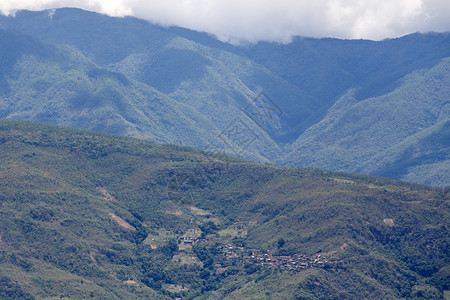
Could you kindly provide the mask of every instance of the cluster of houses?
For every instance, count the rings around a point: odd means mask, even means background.
[[[292,271],[295,270],[299,270],[316,267],[322,267],[330,262],[320,254],[312,257],[309,257],[303,254],[297,254],[290,256],[282,256],[274,255],[266,253],[257,253],[253,254],[249,257],[249,261],[252,261],[261,267],[270,269],[273,268],[278,268],[282,270],[288,270]]]
[[[179,246],[179,250],[182,251],[189,251],[192,249],[192,245],[197,241],[201,234],[201,230],[199,229],[188,229],[184,234],[178,237]]]
[[[232,244],[227,244],[222,246],[221,250],[226,259],[231,260],[242,260],[243,263],[251,263],[263,268],[271,269],[275,269],[294,271],[299,271],[303,269],[318,267],[324,267],[325,265],[330,263],[327,258],[320,254],[313,256],[307,256],[303,254],[295,254],[291,256],[287,256],[275,255],[254,250],[247,250],[242,247],[238,247]]]
[[[295,254],[290,256],[286,255],[277,255],[247,248],[230,243],[219,246],[219,249],[224,259],[229,261],[232,265],[253,265],[259,268],[268,269],[273,269],[293,271],[300,271],[309,268],[319,268],[324,267],[330,264],[330,262],[323,254],[319,254],[312,256],[308,256],[304,254]],[[166,239],[173,238],[178,240],[179,250],[188,252],[189,254],[192,250],[192,246],[200,239],[202,233],[201,229],[195,228],[197,229],[188,229],[183,235],[178,235],[172,232],[163,230],[158,233]],[[148,243],[152,246],[153,239]]]

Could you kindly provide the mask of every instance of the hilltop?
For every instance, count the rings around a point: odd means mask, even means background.
[[[118,299],[128,298],[247,299],[318,299],[333,296],[337,299],[363,298],[368,299],[441,298],[448,288],[449,267],[448,244],[449,191],[382,178],[259,164],[234,158],[217,153],[170,145],[159,145],[146,141],[112,135],[11,120],[0,120],[0,152],[2,156],[0,167],[0,298],[5,299],[75,298]]]

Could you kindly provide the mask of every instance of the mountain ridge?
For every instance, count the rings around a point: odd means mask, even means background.
[[[285,165],[309,166],[302,162],[305,153],[301,148],[296,149],[296,140],[326,119],[334,105],[349,91],[354,90],[355,101],[369,103],[373,100],[399,91],[412,76],[422,76],[450,56],[450,37],[449,33],[435,34],[413,34],[400,38],[377,42],[371,41],[299,38],[286,45],[263,43],[238,47],[223,43],[205,34],[178,28],[166,28],[133,18],[113,18],[76,9],[58,9],[53,13],[20,11],[13,17],[0,16],[0,28],[24,32],[45,43],[70,45],[101,69],[120,73],[158,91],[179,109],[176,119],[186,110],[188,116],[182,124],[192,123],[191,130],[174,138],[172,132],[180,128],[176,121],[148,130],[148,119],[142,123],[130,122],[127,126],[132,128],[129,134],[142,138],[154,139],[157,135],[160,142],[175,142],[204,149],[209,148],[261,162],[274,162]],[[429,184],[450,185],[446,177],[429,180],[420,160],[416,160],[409,173],[395,175],[399,179],[407,179]],[[366,159],[348,160],[342,164],[329,160],[328,164],[319,166],[325,169],[369,173],[373,170]],[[412,89],[429,91],[426,97],[431,99],[436,92],[442,101],[448,101],[443,85],[436,91],[427,89],[425,81],[417,80]],[[227,135],[227,129],[240,126],[247,136],[239,140]],[[255,105],[263,99],[277,115],[269,115],[267,111],[254,111]],[[387,130],[378,143],[372,143],[362,157],[369,157],[383,140],[389,139]],[[345,151],[358,147],[363,150],[364,139],[360,138],[353,141]],[[328,156],[343,155],[325,146],[319,149]],[[426,115],[425,109],[411,102],[418,115]],[[308,150],[305,162],[319,159]],[[168,111],[162,111],[157,118],[173,118]],[[424,121],[418,125],[424,129],[436,125]],[[442,71],[437,81],[446,82],[447,73]],[[105,126],[99,130],[117,133],[114,127]],[[398,114],[399,122],[407,122],[409,116]],[[414,125],[401,134],[415,134]],[[265,113],[264,126],[257,118]],[[89,99],[92,95],[82,94],[78,97]],[[381,152],[385,151],[393,145],[387,143]],[[31,117],[35,121],[46,121],[39,117]],[[319,132],[317,137],[324,136],[326,132]],[[252,142],[240,144],[243,139]],[[450,115],[443,109],[444,117]],[[435,164],[447,164],[446,160]],[[351,136],[341,137],[350,140]]]

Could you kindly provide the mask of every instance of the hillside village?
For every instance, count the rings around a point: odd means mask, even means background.
[[[285,271],[299,271],[310,268],[318,268],[329,267],[333,262],[322,254],[317,254],[312,256],[308,256],[304,254],[282,255],[278,255],[271,253],[236,245],[235,243],[231,242],[232,243],[220,244],[217,247],[217,259],[222,262],[218,268],[217,272],[224,272],[227,268],[223,266],[233,265],[235,266],[242,265],[248,266],[251,265],[260,269],[271,269]],[[182,264],[194,264],[203,265],[197,257],[192,248],[201,243],[207,243],[214,239],[214,235],[204,235],[201,229],[188,229],[184,234],[178,235],[170,231],[162,230],[160,232],[162,239],[167,239],[176,240],[178,245],[178,251],[183,254],[176,255],[177,258],[184,257],[184,260],[178,260]],[[148,239],[144,242],[154,249],[158,249],[158,243],[154,239]]]
[[[323,255],[319,254],[312,256],[306,256],[305,254],[283,255],[276,255],[256,250],[249,250],[242,247],[238,247],[231,244],[227,244],[222,246],[223,255],[229,260],[237,259],[246,264],[252,264],[265,269],[276,269],[294,271],[301,271],[299,270],[315,267],[322,267],[331,263]],[[250,255],[243,254],[251,252]]]
[[[241,245],[236,245],[232,242],[217,246],[221,260],[231,262],[232,265],[252,265],[258,268],[265,269],[272,269],[292,271],[300,271],[309,268],[313,268],[329,266],[330,262],[326,257],[321,254],[317,254],[313,256],[308,256],[304,254],[284,255],[277,255],[259,250],[246,248]],[[198,259],[193,250],[193,246],[200,242],[208,242],[217,235],[211,234],[210,229],[204,229],[208,232],[203,231],[201,227],[207,225],[215,230],[219,230],[211,217],[210,212],[191,205],[188,208],[188,213],[192,213],[193,220],[196,219],[202,223],[198,228],[191,228],[186,230],[182,235],[162,228],[158,230],[157,235],[150,235],[143,241],[154,250],[171,240],[177,242],[178,246],[178,251],[185,254],[180,254],[175,256],[179,263],[184,264],[194,264],[203,266],[203,263]],[[233,232],[238,236],[244,236],[248,233],[243,224],[236,223],[228,226],[227,230]],[[106,189],[99,187],[98,189],[104,198],[115,200]],[[180,216],[186,213],[179,209],[166,211],[166,213],[171,215]],[[219,265],[216,272],[224,272],[227,268],[223,265],[229,265],[226,263]],[[125,225],[126,221],[119,222],[115,219],[122,227],[130,229]]]

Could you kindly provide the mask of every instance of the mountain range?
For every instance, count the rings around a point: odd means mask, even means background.
[[[159,143],[171,143],[226,153],[259,162],[377,175],[437,186],[450,186],[450,98],[450,33],[413,34],[399,38],[380,41],[295,38],[288,44],[265,43],[238,45],[224,44],[208,34],[175,27],[164,27],[131,17],[116,18],[76,9],[66,8],[38,12],[20,11],[14,16],[0,16],[0,117],[22,119],[143,138]]]

